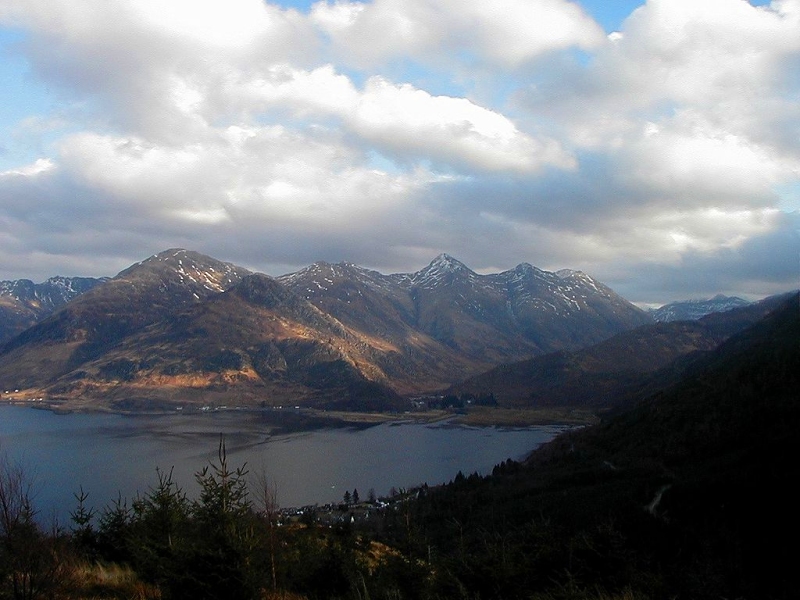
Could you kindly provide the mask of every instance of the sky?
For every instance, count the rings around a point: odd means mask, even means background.
[[[114,275],[129,265],[168,248],[185,247],[274,276],[318,262],[351,262],[386,273],[417,271],[444,251],[481,273],[496,272],[527,262],[545,270],[581,269],[636,303],[655,304],[722,293],[754,299],[800,287],[800,0],[651,0],[647,1],[481,0],[264,1],[260,0],[4,0],[0,5],[0,279]]]

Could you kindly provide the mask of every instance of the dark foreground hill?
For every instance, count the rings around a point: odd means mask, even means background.
[[[419,553],[431,552],[440,557],[444,581],[453,590],[467,590],[476,597],[589,597],[603,590],[627,597],[658,598],[788,598],[796,596],[794,546],[800,523],[792,489],[798,477],[800,410],[800,301],[796,294],[773,314],[690,364],[682,380],[641,401],[636,407],[593,427],[563,435],[533,454],[525,464],[505,463],[488,478],[460,476],[445,488],[427,491],[414,505],[408,520],[416,526],[412,539]],[[403,522],[396,523],[395,534],[403,540]]]
[[[647,390],[654,391],[671,383],[681,376],[691,355],[712,350],[731,336],[754,324],[786,301],[790,294],[783,294],[741,307],[707,315],[697,320],[650,324],[623,332],[597,344],[573,351],[562,351],[499,366],[449,388],[445,393],[462,398],[490,398],[501,407],[588,407],[596,410],[625,405]]]

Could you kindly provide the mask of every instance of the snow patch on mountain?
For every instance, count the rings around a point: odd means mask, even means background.
[[[443,253],[418,272],[386,275],[347,263],[334,264],[318,262],[299,271],[281,276],[276,279],[307,299],[329,295],[334,287],[346,280],[350,282],[349,288],[338,293],[343,296],[350,296],[353,282],[386,293],[414,295],[420,291],[437,292],[451,289],[456,292],[450,299],[453,304],[472,314],[481,314],[501,302],[509,315],[518,314],[525,309],[558,316],[566,316],[587,310],[601,298],[607,301],[615,301],[616,296],[612,291],[581,271],[566,269],[555,272],[545,271],[524,262],[511,270],[486,275],[478,274],[450,255]]]
[[[751,303],[739,297],[731,297],[719,294],[709,299],[696,299],[673,302],[649,311],[651,315],[656,321],[665,322],[684,320],[697,320],[711,313],[722,312],[749,305]]]
[[[50,278],[43,282],[38,284],[26,279],[7,281],[0,281],[0,296],[4,296],[23,304],[35,306],[49,311],[60,307],[97,285],[109,279],[107,278],[68,277],[56,276]]]
[[[480,276],[467,267],[461,262],[449,255],[443,253],[436,257],[428,266],[414,274],[408,280],[411,285],[415,287],[427,289],[434,289],[442,285],[451,284],[455,282],[476,282]]]
[[[200,287],[209,292],[220,293],[228,289],[250,272],[235,265],[214,260],[199,253],[183,249],[169,249],[136,264],[122,272],[119,276],[127,276],[133,274],[139,269],[153,267],[170,281],[175,280],[179,283],[193,288]]]
[[[335,287],[345,281],[383,292],[391,291],[397,285],[391,276],[386,276],[376,271],[370,270],[348,262],[342,262],[334,264],[320,261],[296,272],[283,275],[275,278],[281,283],[308,299],[327,293]]]

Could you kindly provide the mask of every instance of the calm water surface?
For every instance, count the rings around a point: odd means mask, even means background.
[[[272,436],[268,425],[259,413],[230,412],[155,416],[129,416],[102,414],[57,414],[23,407],[1,406],[0,411],[0,450],[23,466],[33,482],[36,506],[42,514],[55,515],[63,522],[75,505],[74,494],[82,487],[89,495],[88,503],[100,509],[119,495],[129,500],[157,483],[156,467],[166,471],[174,468],[174,479],[191,496],[195,489],[194,474],[216,457],[220,434],[224,435],[230,466],[246,465],[251,474],[264,473],[277,485],[280,506],[297,506],[339,501],[345,492],[357,489],[363,498],[371,487],[381,496],[392,487],[409,487],[426,482],[431,485],[451,480],[458,471],[486,473],[506,458],[520,459],[565,428],[554,425],[517,429],[477,428],[438,424],[383,424],[363,429],[335,428]]]

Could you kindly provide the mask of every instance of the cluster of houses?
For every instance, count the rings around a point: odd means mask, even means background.
[[[308,525],[333,526],[351,523],[366,523],[386,510],[396,510],[405,502],[419,496],[427,486],[423,486],[409,490],[390,491],[390,496],[383,498],[376,498],[372,489],[367,500],[361,501],[356,490],[351,494],[346,492],[344,502],[298,507],[281,508],[278,512],[278,525],[284,525],[303,524]]]

